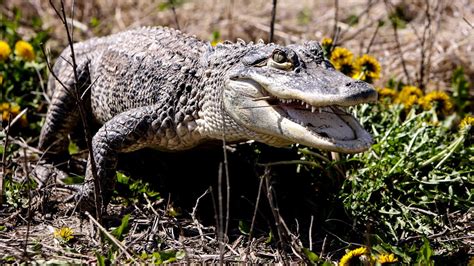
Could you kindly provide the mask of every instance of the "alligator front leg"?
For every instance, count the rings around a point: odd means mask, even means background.
[[[94,194],[94,177],[92,167],[91,158],[89,157],[86,173],[85,181],[80,191],[76,196],[80,211],[90,211],[95,209],[95,200],[99,205],[104,212],[110,199],[115,186],[117,161],[119,153],[131,152],[154,144],[154,141],[160,139],[160,132],[166,132],[166,128],[162,127],[162,123],[156,114],[154,106],[147,106],[133,109],[118,115],[104,124],[94,136],[92,142],[93,155],[95,161],[99,198],[95,199]],[[171,126],[168,122],[163,124]]]

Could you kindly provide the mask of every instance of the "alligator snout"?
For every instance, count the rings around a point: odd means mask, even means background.
[[[345,84],[344,88],[340,88],[340,91],[345,95],[348,102],[357,102],[355,103],[364,102],[376,102],[378,97],[376,90],[372,86],[367,83],[363,81],[358,80],[354,80]]]

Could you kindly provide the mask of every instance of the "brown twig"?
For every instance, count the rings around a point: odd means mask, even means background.
[[[234,38],[234,18],[233,14],[234,8],[234,0],[230,0],[229,5],[227,12],[227,18],[229,22],[228,25],[228,38],[231,40],[235,39]]]
[[[131,260],[134,264],[137,264],[137,262],[134,258],[129,252],[124,245],[111,234],[96,220],[91,216],[89,212],[86,211],[85,214],[90,220],[92,223],[96,225],[99,230],[100,231],[109,239],[110,239],[113,244],[121,251],[126,255],[127,259]]]
[[[432,61],[433,48],[437,34],[432,34],[439,31],[442,14],[445,9],[442,5],[444,2],[439,0],[435,9],[435,14],[437,14],[437,16],[435,20],[436,22],[436,28],[434,31],[430,27],[430,34],[429,38],[430,42],[429,43],[427,60],[426,65],[426,75],[425,75],[428,80],[430,79],[432,64],[431,59]]]
[[[269,40],[270,43],[274,41],[274,31],[276,15],[277,1],[278,0],[273,0],[272,3],[271,21],[270,27]]]
[[[403,54],[403,52],[401,48],[401,44],[399,38],[398,31],[398,27],[394,21],[391,21],[392,28],[394,33],[394,37],[396,42],[396,46],[399,53],[400,58],[403,70],[405,74],[406,79],[408,84],[412,84],[411,79],[409,73],[407,69],[405,60]],[[390,5],[389,0],[384,0],[385,5],[388,12],[389,14],[391,9]]]
[[[177,29],[180,30],[180,27],[176,11],[174,0],[168,0],[169,4],[170,4],[173,15]]]
[[[31,192],[29,176],[29,170],[28,166],[26,149],[24,147],[23,151],[24,159],[24,169],[26,182],[28,198],[27,221],[27,227],[25,240],[24,249],[24,256],[29,257],[27,250],[29,236],[30,232],[31,218]]]
[[[312,230],[314,219],[314,215],[311,215],[310,225],[308,235],[309,246],[309,250],[312,250],[313,246],[312,235]]]
[[[248,258],[250,253],[251,246],[249,245],[252,243],[252,239],[253,231],[257,214],[259,204],[263,185],[264,177],[260,177],[259,187],[258,190],[255,206],[251,224],[249,232],[248,240],[249,246],[247,249],[246,254],[246,258]]]
[[[474,25],[469,21],[468,20],[466,17],[463,17],[463,20],[472,28],[474,28]]]
[[[222,185],[222,163],[219,164],[218,181],[218,229],[219,251],[219,264],[223,266],[224,254],[224,221],[223,206]]]
[[[324,169],[319,163],[310,161],[296,160],[290,160],[286,161],[282,161],[266,163],[259,163],[256,165],[268,167],[272,166],[283,165],[290,165],[294,164],[299,165],[308,165],[310,166],[319,168]]]
[[[198,230],[201,241],[201,244],[204,245],[204,235],[202,229],[202,224],[197,220],[196,216],[196,212],[200,201],[205,195],[209,193],[209,191],[211,190],[207,189],[206,190],[202,195],[197,198],[196,203],[192,210],[191,217],[194,224]]]
[[[3,182],[6,175],[6,158],[8,151],[9,130],[11,125],[11,114],[9,114],[8,124],[5,130],[5,138],[3,147],[2,160],[2,173],[0,177],[0,209],[3,204],[4,187],[3,186],[4,182]]]
[[[100,223],[101,221],[101,213],[103,205],[101,194],[101,190],[100,183],[97,176],[97,169],[93,153],[91,131],[88,124],[86,112],[83,104],[80,98],[78,85],[79,81],[77,70],[77,66],[74,49],[73,40],[73,26],[71,31],[68,26],[66,13],[65,12],[64,1],[62,0],[60,1],[61,11],[52,3],[52,0],[48,0],[51,6],[60,20],[63,24],[66,31],[68,42],[69,47],[71,52],[71,57],[73,69],[74,81],[75,79],[73,94],[77,103],[83,127],[86,140],[86,144],[89,151],[90,161],[94,183],[95,209],[95,214]],[[63,87],[65,85],[60,82]],[[74,0],[72,4],[74,6]],[[58,80],[55,75],[56,80],[60,81]]]
[[[339,2],[338,0],[334,0],[334,10],[335,8],[334,15],[334,24],[332,36],[333,42],[336,42],[340,31],[339,32],[338,22],[339,6]]]
[[[365,25],[351,35],[344,37],[345,34],[349,31],[350,27],[347,28],[342,31],[338,30],[338,34],[337,34],[336,38],[334,38],[334,45],[341,44],[347,40],[353,39],[355,36],[360,35],[360,33],[368,29],[369,27],[373,22],[373,21],[366,25]],[[361,18],[364,15],[369,13],[371,9],[377,1],[369,0],[367,4],[367,7],[356,16],[357,19]],[[339,42],[336,41],[337,37],[341,37],[341,41]],[[340,29],[340,27],[337,28]]]
[[[383,24],[379,21],[375,30],[368,45],[365,53],[368,54],[370,53],[370,49],[372,46],[374,42],[379,30],[382,25]]]
[[[425,87],[424,79],[425,69],[426,47],[427,35],[431,28],[431,21],[430,4],[428,0],[425,0],[426,10],[425,8],[425,13],[427,21],[427,23],[424,28],[422,36],[420,42],[421,49],[420,50],[420,66],[419,72],[418,87],[422,90],[424,91]]]
[[[273,196],[274,191],[270,181],[271,181],[270,166],[266,166],[264,174],[266,195],[271,210],[274,217],[275,225],[276,226],[279,239],[278,244],[284,257],[286,257],[286,253],[283,248],[288,242],[288,236],[282,225],[282,219],[279,210],[278,206]]]
[[[321,250],[319,257],[322,258],[324,254],[325,250],[326,243],[327,239],[327,235],[324,236],[326,237],[324,237],[322,245]]]

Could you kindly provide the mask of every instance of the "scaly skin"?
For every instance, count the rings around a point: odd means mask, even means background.
[[[225,138],[229,143],[253,139],[274,146],[283,146],[295,142],[322,149],[345,152],[361,152],[371,145],[370,137],[351,116],[335,106],[347,106],[375,100],[376,94],[372,87],[362,82],[353,80],[337,72],[323,56],[319,44],[312,42],[284,47],[275,44],[253,43],[246,44],[242,42],[221,44],[214,48],[207,43],[168,28],[139,28],[100,38],[96,38],[74,45],[79,81],[76,85],[80,95],[90,87],[90,91],[83,100],[86,108],[102,126],[93,137],[92,144],[103,203],[105,207],[114,187],[118,154],[149,147],[164,151],[186,150],[206,141]],[[40,137],[39,147],[50,155],[67,153],[68,136],[79,121],[78,109],[71,91],[75,84],[72,66],[64,60],[70,60],[70,50],[66,49],[56,63],[53,71],[66,88],[50,76],[48,87],[52,100]],[[86,207],[91,207],[93,189],[91,164],[89,158],[85,183],[79,196]]]

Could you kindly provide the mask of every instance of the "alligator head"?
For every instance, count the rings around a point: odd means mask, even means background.
[[[303,45],[291,45],[284,47],[273,44],[257,44],[229,69],[226,79],[223,99],[225,111],[239,125],[255,133],[254,139],[275,146],[279,146],[296,143],[326,150],[348,153],[360,152],[368,149],[372,143],[372,139],[369,133],[365,131],[356,119],[344,109],[350,106],[376,101],[377,94],[373,87],[365,82],[352,79],[335,70],[329,61],[324,58],[320,45],[316,42],[308,42]]]

